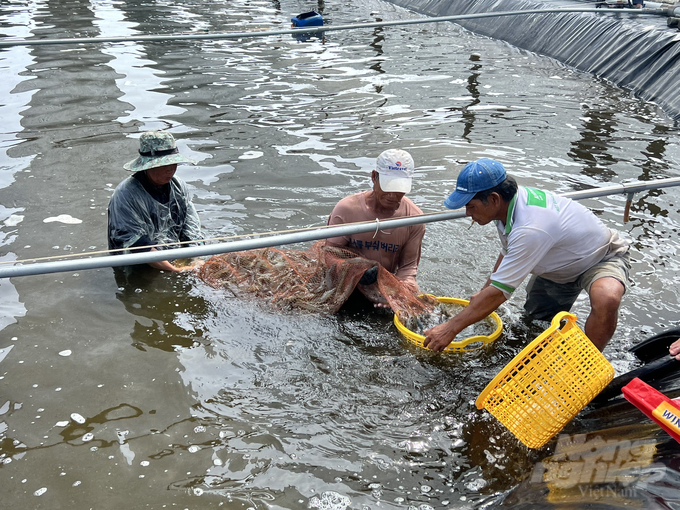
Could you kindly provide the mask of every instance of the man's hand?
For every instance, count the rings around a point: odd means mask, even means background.
[[[374,284],[377,280],[378,276],[378,267],[377,265],[364,272],[364,273],[358,283],[361,285],[366,286]]]
[[[179,272],[196,271],[205,264],[205,260],[201,259],[197,259],[199,260],[192,261],[192,263],[188,265],[184,266],[175,266]]]
[[[670,347],[669,352],[672,357],[675,357],[675,359],[680,361],[680,339],[677,339]]]
[[[163,271],[174,272],[179,272],[194,271],[201,267],[205,262],[203,259],[192,260],[189,265],[177,265],[172,263],[168,261],[164,261],[150,262],[149,264],[150,266]],[[152,248],[151,252],[152,251],[158,251]]]
[[[154,268],[162,271],[175,272],[181,271],[179,270],[181,269],[175,266],[170,262],[168,261],[158,261],[154,262],[149,262],[148,265]]]
[[[423,334],[426,337],[423,343],[424,347],[425,347],[436,352],[441,352],[452,342],[459,331],[457,332],[452,320],[438,325],[425,331]]]
[[[484,288],[473,296],[470,300],[470,304],[462,311],[448,321],[424,332],[425,339],[423,343],[425,347],[437,352],[443,351],[454,339],[457,335],[467,327],[483,319],[491,313],[506,300],[504,293],[492,285]]]
[[[390,308],[390,307],[387,301],[380,291],[377,283],[369,285],[364,285],[358,284],[357,287],[371,302],[373,302],[375,307],[380,308]]]

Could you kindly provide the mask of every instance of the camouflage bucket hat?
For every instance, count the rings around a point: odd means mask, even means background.
[[[167,165],[184,163],[188,164],[195,165],[194,161],[181,155],[176,146],[175,140],[170,132],[159,130],[145,132],[140,137],[140,142],[139,157],[125,164],[124,169],[133,172],[137,172]]]

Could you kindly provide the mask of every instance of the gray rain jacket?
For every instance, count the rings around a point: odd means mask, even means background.
[[[129,177],[118,185],[110,201],[108,208],[108,249],[116,249],[140,246],[151,246],[182,241],[200,241],[202,237],[199,217],[191,201],[189,191],[185,183],[176,177],[167,185],[160,187],[154,187],[143,172]],[[156,250],[179,247],[175,246],[157,246]],[[188,243],[194,245],[199,243]]]

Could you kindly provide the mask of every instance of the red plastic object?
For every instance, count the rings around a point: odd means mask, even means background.
[[[638,378],[634,378],[632,381],[622,388],[622,392],[625,398],[634,405],[641,410],[644,414],[657,423],[671,436],[680,443],[680,399],[671,399]]]

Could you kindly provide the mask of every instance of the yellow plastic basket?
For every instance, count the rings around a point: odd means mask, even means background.
[[[528,345],[489,383],[476,400],[476,404],[479,409],[485,408],[513,433],[522,443],[531,448],[540,448],[559,432],[573,417],[607,386],[614,376],[614,369],[576,324],[576,316],[562,311],[554,317],[550,327]],[[565,326],[560,330],[562,320],[567,321]]]
[[[452,342],[443,350],[448,351],[469,351],[481,348],[484,344],[492,342],[498,338],[501,334],[503,326],[501,319],[495,311],[488,316],[496,325],[496,328],[492,334],[488,336],[481,335],[469,337],[461,340]],[[395,314],[394,319],[394,323],[397,328],[402,334],[406,338],[412,343],[419,347],[424,348],[423,344],[425,337],[410,330],[403,325]],[[447,297],[435,297],[439,302],[459,304],[465,306],[469,304],[469,300]]]

